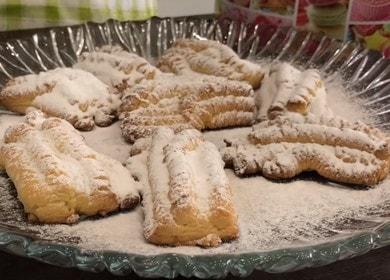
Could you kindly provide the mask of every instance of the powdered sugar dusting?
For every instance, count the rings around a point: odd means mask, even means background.
[[[43,111],[49,115],[63,118],[70,122],[76,127],[85,130],[90,130],[95,123],[102,126],[108,125],[112,123],[114,113],[119,105],[119,99],[109,91],[108,87],[91,74],[82,70],[67,68],[58,68],[45,72],[18,77],[9,81],[1,93],[0,98],[6,105],[10,101],[9,108],[20,113],[26,113],[27,107],[34,107]]]
[[[327,241],[353,233],[355,229],[370,229],[382,222],[390,220],[386,217],[390,212],[390,180],[387,179],[372,189],[355,189],[323,181],[317,177],[302,177],[286,182],[277,182],[268,180],[260,176],[239,179],[231,170],[226,170],[233,194],[234,202],[239,218],[240,237],[236,241],[223,244],[219,247],[205,250],[197,247],[161,247],[148,244],[143,237],[143,210],[139,207],[134,211],[109,216],[101,219],[87,220],[71,226],[63,225],[41,226],[26,224],[14,193],[7,180],[0,176],[0,222],[16,226],[21,229],[37,234],[42,238],[77,244],[83,249],[98,250],[112,250],[137,254],[153,255],[167,253],[180,253],[188,255],[251,252],[313,244],[320,242]],[[125,162],[130,145],[122,141],[118,124],[105,128],[97,128],[93,131],[82,134],[95,150]],[[360,103],[350,99],[338,81],[327,82],[328,103],[333,112],[351,121],[362,120],[367,123],[375,122]],[[205,138],[220,147],[224,146],[223,138],[241,138],[249,133],[251,127],[203,132]],[[147,178],[146,161],[148,153],[144,152],[132,158],[132,163],[127,167],[142,181]],[[21,116],[0,115],[0,134],[9,124],[23,120]]]
[[[378,121],[374,118],[373,118],[371,112],[364,106],[365,100],[358,97],[350,97],[353,92],[348,91],[344,86],[344,82],[340,76],[332,76],[331,78],[325,80],[325,84],[327,91],[327,103],[329,107],[334,114],[335,115],[350,121],[354,121],[358,120],[363,122],[367,124],[374,124]]]

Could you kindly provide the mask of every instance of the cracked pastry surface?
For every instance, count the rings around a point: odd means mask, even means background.
[[[319,116],[325,115],[329,116],[332,114],[327,105],[327,96],[324,83],[318,71],[314,69],[309,69],[301,71],[288,63],[283,62],[272,65],[269,72],[265,76],[260,90],[256,92],[256,102],[259,109],[257,119],[261,121],[269,119],[273,119],[279,116],[285,115],[287,113],[298,113],[303,115],[312,114]]]
[[[198,73],[224,77],[231,80],[246,81],[255,89],[259,87],[263,78],[264,74],[260,66],[253,63],[247,60],[241,59],[238,56],[231,48],[216,41],[208,40],[182,39],[178,39],[162,56],[159,61],[159,68],[165,72],[172,72],[176,74],[193,74]]]
[[[274,179],[282,179],[291,178],[305,171],[315,171],[324,177],[337,182],[364,185],[373,185],[378,183],[386,177],[389,171],[390,159],[389,141],[388,137],[377,129],[368,126],[360,122],[351,123],[341,119],[330,118],[305,117],[301,116],[296,118],[281,117],[255,125],[252,132],[248,135],[248,139],[241,143],[236,142],[223,150],[223,158],[227,165],[234,168],[235,172],[239,175],[259,173],[266,177]]]
[[[4,143],[0,148],[0,169],[4,169],[13,182],[18,194],[18,198],[22,203],[29,220],[45,223],[73,223],[78,221],[80,215],[90,216],[99,214],[101,215],[121,209],[129,209],[135,207],[139,202],[140,198],[138,194],[138,183],[134,181],[127,169],[119,162],[96,152],[87,146],[81,134],[67,122],[58,118],[45,118],[40,111],[33,111],[26,116],[25,122],[9,127],[4,136]]]
[[[150,136],[158,127],[167,126],[177,132],[184,129],[193,128],[200,130],[249,125],[254,122],[256,108],[252,88],[248,84],[216,77],[212,79],[207,76],[177,76],[166,74],[158,79],[144,82],[125,94],[122,98],[122,103],[119,110],[122,121],[121,127],[124,138],[131,142],[139,138]]]
[[[206,247],[217,246],[223,241],[231,240],[238,237],[237,217],[232,200],[232,196],[228,180],[223,168],[224,164],[216,147],[211,143],[204,140],[200,132],[196,130],[185,130],[176,134],[170,128],[160,128],[153,134],[148,152],[147,164],[148,178],[148,185],[143,195],[143,207],[145,215],[144,228],[145,238],[151,243],[163,245],[196,245]]]
[[[77,68],[91,73],[104,83],[115,89],[116,92],[121,95],[125,90],[139,83],[144,80],[148,80],[153,79],[160,74],[160,70],[153,66],[145,59],[136,54],[125,51],[120,46],[103,46],[103,47],[92,52],[88,52],[81,54],[73,68]]]
[[[23,114],[26,114],[30,107],[36,108],[51,116],[59,117],[68,121],[76,128],[82,130],[91,130],[95,124],[99,126],[108,126],[114,121],[116,109],[119,105],[119,99],[115,95],[111,94],[108,87],[90,73],[81,70],[69,68],[58,68],[50,71],[13,78],[7,83],[0,93],[0,104],[12,111]]]

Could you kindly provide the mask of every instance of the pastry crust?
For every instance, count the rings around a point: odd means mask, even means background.
[[[58,118],[44,118],[42,112],[34,111],[28,114],[25,122],[11,127],[6,131],[3,144],[0,149],[0,164],[5,170],[13,182],[17,191],[19,199],[22,203],[29,220],[45,223],[73,223],[77,221],[80,215],[92,216],[97,214],[102,215],[116,210],[133,208],[138,204],[140,199],[136,187],[138,186],[129,173],[119,162],[96,152],[86,145],[82,136],[67,122]]]
[[[36,108],[42,111],[48,115],[62,118],[68,121],[75,127],[81,130],[91,130],[95,124],[101,126],[109,126],[114,120],[119,101],[109,90],[107,86],[101,82],[91,74],[82,70],[67,68],[58,68],[44,72],[17,77],[10,80],[5,86],[0,94],[0,104],[12,111],[23,114],[26,114],[30,108]]]
[[[387,176],[390,166],[390,156],[389,141],[386,135],[376,129],[361,123],[352,123],[339,119],[330,119],[310,117],[288,118],[279,117],[272,121],[267,121],[254,126],[253,132],[249,134],[246,143],[235,143],[229,147],[225,148],[223,158],[227,165],[234,168],[237,175],[262,173],[266,178],[281,179],[291,178],[305,171],[315,171],[324,177],[337,182],[364,185],[375,185]]]
[[[327,106],[326,91],[324,84],[318,71],[314,69],[309,69],[302,72],[288,63],[278,63],[271,66],[269,73],[264,77],[262,88],[256,94],[256,102],[259,110],[257,119],[261,121],[269,119],[273,119],[279,116],[285,115],[287,113],[298,113],[304,115],[311,113],[318,116],[327,115],[332,115]]]
[[[145,215],[144,233],[147,240],[152,243],[162,245],[197,245],[205,247],[217,246],[223,241],[231,240],[238,237],[237,217],[232,200],[232,196],[228,180],[223,168],[223,162],[217,149],[211,142],[205,142],[200,132],[196,130],[186,130],[175,135],[173,130],[166,128],[160,128],[154,134],[150,146],[147,164],[149,187],[143,195],[143,204]]]
[[[103,47],[93,52],[88,52],[84,53],[78,58],[78,62],[72,68],[77,68],[91,73],[104,83],[115,89],[115,92],[121,95],[126,89],[130,88],[144,80],[148,80],[153,79],[160,74],[160,70],[152,65],[146,60],[136,54],[125,51],[120,46],[103,46]]]
[[[244,126],[252,124],[255,118],[256,109],[253,90],[248,84],[216,77],[212,79],[206,76],[189,77],[183,76],[178,77],[167,74],[155,80],[145,82],[133,88],[132,92],[127,92],[122,99],[122,104],[119,109],[122,122],[121,127],[124,138],[131,142],[139,138],[150,136],[158,127],[165,126],[169,127],[176,132],[190,128],[195,128],[199,130],[220,128],[236,126]]]
[[[260,66],[246,60],[240,59],[236,53],[227,46],[216,41],[208,40],[180,39],[175,42],[171,48],[166,51],[159,61],[159,68],[165,72],[172,72],[176,74],[193,74],[198,73],[228,78],[229,80],[246,81],[255,89],[259,87],[263,78],[264,74]]]

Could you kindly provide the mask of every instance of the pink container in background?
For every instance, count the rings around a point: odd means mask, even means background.
[[[275,27],[282,26],[293,26],[300,30],[305,30],[313,32],[321,32],[328,36],[342,40],[355,40],[361,42],[365,47],[383,52],[385,56],[390,58],[390,0],[294,0],[262,0],[219,0],[221,3],[221,8],[222,18],[226,18],[241,21],[255,25],[255,24],[266,25]],[[340,8],[340,15],[336,12],[336,8],[344,7],[342,12]],[[271,30],[269,36],[272,36],[274,31]],[[310,13],[314,9],[315,13]],[[338,24],[334,26],[330,23]]]
[[[352,3],[351,18],[349,18],[353,21],[381,21],[390,20],[390,0],[353,0]]]

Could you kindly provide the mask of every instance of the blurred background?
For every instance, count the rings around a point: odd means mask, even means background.
[[[298,29],[324,33],[328,36],[341,40],[357,40],[370,49],[382,51],[386,56],[390,58],[390,0],[0,0],[0,31],[27,29],[53,26],[77,24],[87,21],[101,22],[111,18],[119,20],[145,20],[153,16],[164,17],[171,17],[210,14],[216,13],[220,17],[253,24],[259,24],[277,26],[293,26]]]

